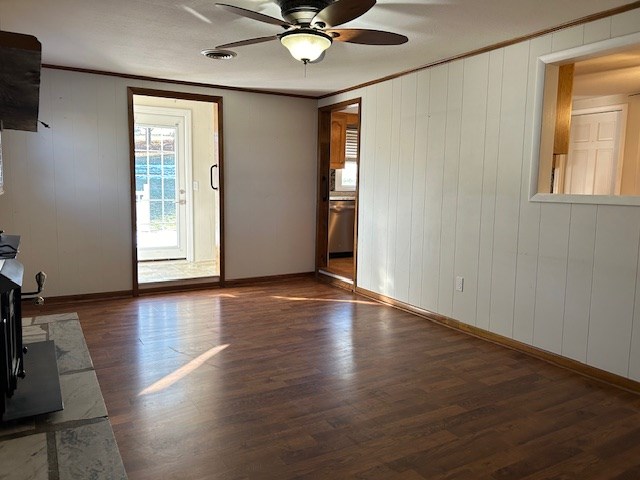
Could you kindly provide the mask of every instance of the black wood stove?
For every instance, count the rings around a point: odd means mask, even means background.
[[[0,338],[0,388],[4,394],[0,399],[0,413],[4,413],[5,407],[5,398],[12,396],[17,387],[18,378],[24,378],[24,353],[22,341],[21,290],[23,278],[23,266],[15,259],[19,243],[19,236],[1,235],[0,253],[3,257],[0,261],[0,313],[1,317]]]
[[[21,237],[14,235],[5,235],[0,232],[0,400],[0,420],[5,421],[61,410],[62,404],[54,341],[31,343],[28,350],[23,344],[23,331],[21,306],[23,297],[22,290],[24,267],[16,258]],[[38,295],[42,290],[46,276],[42,271],[37,276],[38,290],[25,295]],[[42,297],[37,297],[38,304],[42,301]]]

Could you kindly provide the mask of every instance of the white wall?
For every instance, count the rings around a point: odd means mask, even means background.
[[[232,279],[312,271],[314,266],[316,149],[316,102],[311,100],[164,84],[88,74],[43,69],[39,119],[51,125],[51,130],[40,127],[38,133],[3,131],[3,154],[5,165],[5,194],[0,197],[0,229],[23,235],[20,258],[26,268],[26,287],[32,284],[33,275],[41,269],[48,273],[47,295],[54,296],[129,290],[132,286],[130,189],[127,98],[127,86],[218,95],[223,97],[226,269],[227,279]]]
[[[362,134],[357,286],[624,376],[640,380],[640,272],[638,266],[640,238],[640,207],[584,205],[529,202],[529,191],[533,141],[535,64],[539,55],[640,31],[640,9],[579,26],[487,53],[414,73],[320,101],[322,106],[362,96]],[[453,291],[456,275],[464,276],[464,292]]]

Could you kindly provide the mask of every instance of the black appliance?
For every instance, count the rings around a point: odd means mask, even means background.
[[[63,409],[54,342],[50,341],[31,343],[28,350],[23,344],[22,314],[21,303],[25,296],[39,295],[43,289],[46,276],[42,271],[35,276],[39,288],[36,292],[22,293],[24,267],[16,258],[21,237],[14,235],[6,235],[0,232],[0,420],[7,421]],[[36,297],[36,303],[43,303],[42,297]]]

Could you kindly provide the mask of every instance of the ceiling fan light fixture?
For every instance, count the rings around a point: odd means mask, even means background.
[[[331,36],[321,31],[309,28],[301,28],[289,31],[280,35],[280,42],[288,49],[290,53],[295,59],[304,63],[312,62],[319,58],[323,52],[331,46],[333,40]]]

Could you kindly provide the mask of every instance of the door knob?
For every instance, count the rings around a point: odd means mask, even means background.
[[[185,199],[181,199],[177,201],[176,200],[175,204],[185,205],[186,204],[186,200]]]

